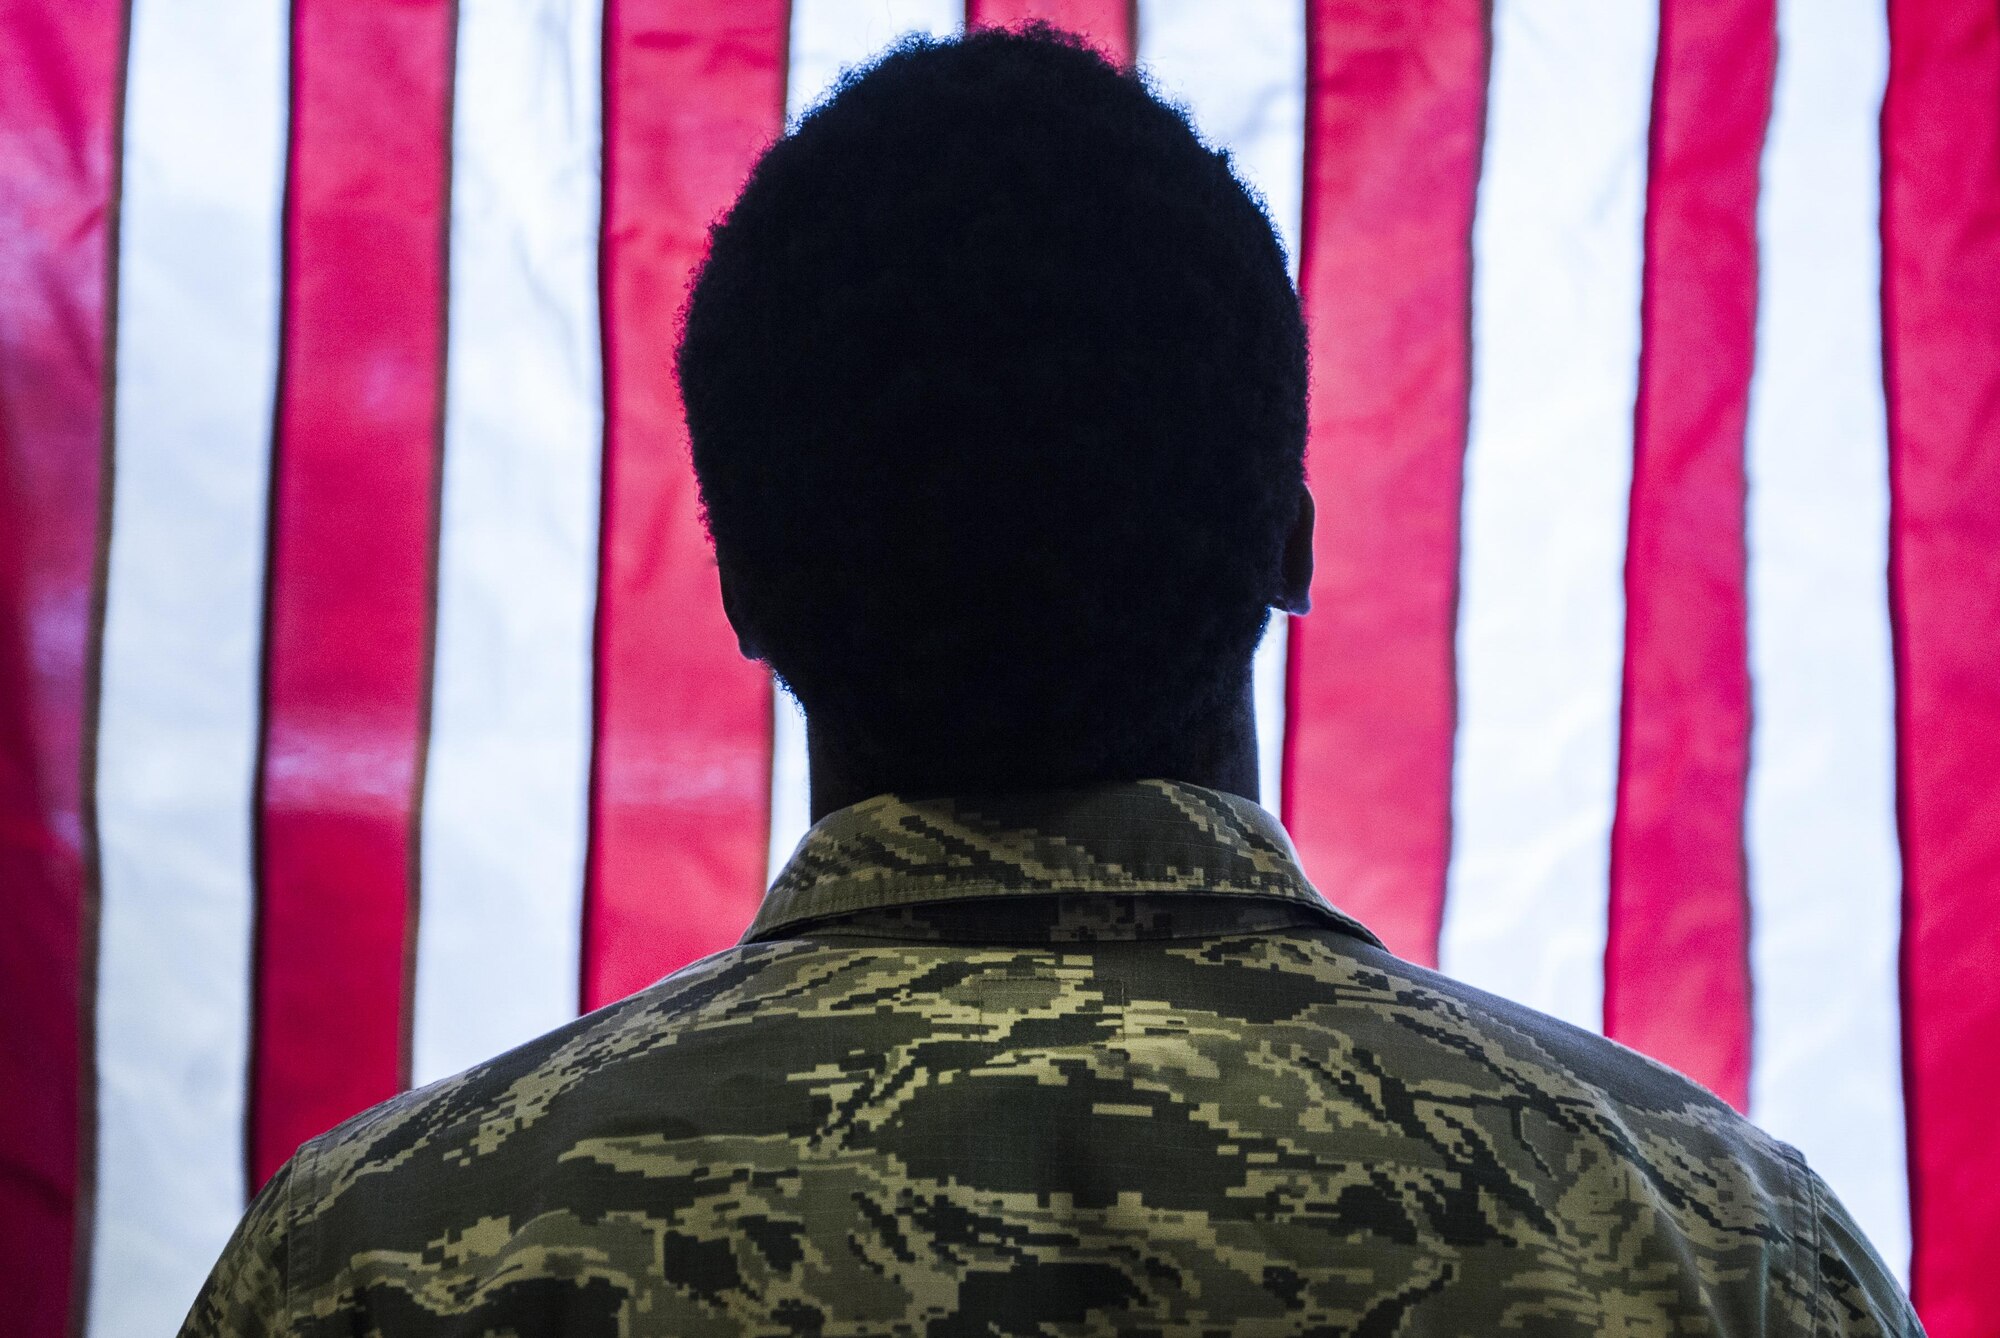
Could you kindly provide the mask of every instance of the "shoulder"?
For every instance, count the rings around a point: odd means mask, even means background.
[[[1725,1142],[1782,1176],[1787,1161],[1781,1147],[1712,1093],[1682,1075],[1614,1041],[1406,960],[1336,929],[1305,925],[1268,934],[1234,937],[1170,953],[1148,965],[1139,986],[1251,1025],[1311,1028],[1359,1065],[1377,1064],[1412,1091],[1446,1097],[1453,1089],[1484,1090],[1522,1113],[1575,1114],[1590,1110],[1631,1136],[1656,1128],[1708,1143]]]
[[[1327,936],[1341,962],[1333,968],[1357,986],[1344,992],[1359,1007],[1391,1018],[1399,1055],[1453,1054],[1505,1078],[1527,1104],[1569,1109],[1588,1105],[1637,1128],[1665,1122],[1692,1138],[1730,1143],[1743,1154],[1783,1174],[1791,1163],[1786,1149],[1706,1088],[1674,1070],[1604,1036],[1404,960],[1369,944]]]
[[[457,1075],[411,1090],[357,1115],[300,1148],[288,1165],[284,1230],[273,1235],[289,1260],[287,1303],[298,1313],[365,1317],[389,1307],[435,1301],[436,1281],[519,1249],[558,1249],[591,1235],[605,1214],[617,1215],[683,1170],[629,1164],[658,1151],[651,1144],[686,1136],[705,1119],[685,1076],[718,1069],[715,1054],[689,1054],[691,1032],[734,1031],[725,1022],[807,970],[797,944],[775,943],[734,947],[696,962],[654,985]],[[275,1334],[284,1330],[224,1327],[192,1333]]]
[[[1844,1205],[1822,1179],[1794,1152],[1800,1172],[1798,1217],[1811,1225],[1811,1236],[1805,1247],[1808,1259],[1799,1296],[1782,1298],[1790,1311],[1799,1318],[1800,1327],[1816,1335],[1894,1338],[1920,1338],[1923,1330],[1904,1291]]]
[[[742,1001],[767,997],[800,945],[782,942],[729,948],[697,961],[642,990],[462,1072],[403,1093],[349,1119],[300,1149],[303,1215],[371,1177],[406,1174],[462,1145],[471,1159],[538,1125],[581,1088],[619,1080],[622,1071],[653,1067],[682,1040],[686,1026]]]
[[[1802,1166],[1794,1153],[1704,1086],[1641,1053],[1604,1036],[1364,946],[1356,957],[1399,979],[1407,1009],[1421,1013],[1425,1023],[1415,1028],[1432,1046],[1474,1058],[1503,1084],[1519,1113],[1560,1121],[1603,1148],[1604,1155],[1632,1171],[1645,1195],[1689,1225],[1740,1222],[1766,1216],[1779,1225],[1797,1199]]]
[[[289,1249],[293,1203],[293,1163],[286,1163],[256,1195],[203,1286],[183,1324],[180,1338],[276,1338],[289,1332]]]
[[[1412,1091],[1444,1108],[1490,1104],[1505,1112],[1505,1122],[1465,1117],[1451,1127],[1481,1131],[1500,1162],[1524,1147],[1529,1154],[1516,1184],[1553,1202],[1584,1203],[1625,1231],[1638,1208],[1675,1241],[1673,1254],[1697,1260],[1706,1276],[1742,1279],[1741,1295],[1765,1297],[1767,1331],[1822,1335],[1918,1335],[1922,1331],[1902,1289],[1839,1200],[1800,1154],[1686,1076],[1609,1039],[1362,944],[1328,939],[1325,945],[1339,962],[1318,969],[1345,977],[1361,1012],[1383,1020],[1380,1067],[1402,1072]],[[1587,1235],[1594,1229],[1588,1215],[1564,1219],[1562,1231]]]
[[[257,1193],[204,1284],[181,1328],[182,1338],[284,1338],[296,1313],[360,1315],[372,1277],[397,1276],[409,1281],[433,1270],[436,1243],[506,1218],[533,1182],[533,1167],[564,1151],[547,1137],[548,1112],[568,1093],[591,1086],[592,1074],[614,1072],[623,1059],[673,1039],[674,1019],[698,1011],[785,953],[780,949],[735,949],[705,959],[639,993],[468,1070],[381,1103],[301,1146]],[[373,1270],[356,1268],[358,1247],[370,1258]]]

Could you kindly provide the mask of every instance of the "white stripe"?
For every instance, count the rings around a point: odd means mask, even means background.
[[[1282,778],[1287,699],[1287,652],[1290,616],[1275,610],[1268,615],[1265,631],[1253,658],[1253,697],[1259,764],[1259,800],[1274,816],[1282,812]]]
[[[1290,271],[1296,281],[1303,181],[1306,13],[1302,0],[1263,0],[1220,7],[1209,0],[1141,0],[1137,19],[1139,64],[1159,92],[1186,107],[1199,133],[1211,146],[1227,150],[1238,176],[1260,195],[1285,248]],[[1252,665],[1262,803],[1273,813],[1280,811],[1288,618],[1273,614]]]
[[[1906,1276],[1910,1248],[1898,1031],[1899,860],[1894,812],[1893,685],[1887,584],[1888,474],[1880,342],[1878,117],[1888,58],[1885,17],[1875,0],[1783,0],[1779,7],[1779,54],[1759,213],[1762,288],[1747,440],[1750,639],[1755,729],[1747,811],[1754,993],[1752,1116],[1805,1153],[1852,1211],[1885,1259]]]
[[[280,219],[287,105],[286,9],[260,0],[219,0],[196,7],[143,0],[133,6],[121,208],[115,410],[117,430],[97,762],[102,891],[97,991],[97,1164],[89,1328],[100,1336],[174,1332],[241,1213],[246,1189],[242,1143],[249,1033],[253,902],[251,826],[259,684],[268,473],[278,337]]]
[[[450,1074],[570,1020],[578,1008],[580,902],[585,851],[601,410],[596,248],[599,216],[600,10],[592,0],[463,0],[459,17],[452,157],[451,276],[433,713],[422,827],[422,872],[412,1063],[417,1083]]]
[[[1473,391],[1465,472],[1458,663],[1460,719],[1454,780],[1454,845],[1439,955],[1446,972],[1582,1026],[1600,1028],[1610,832],[1614,802],[1623,628],[1622,580],[1638,352],[1644,182],[1657,10],[1648,0],[1501,0],[1495,7],[1485,152],[1473,234]]]
[[[805,717],[797,701],[787,692],[774,686],[773,771],[768,860],[768,877],[774,881],[810,826],[809,775]]]
[[[786,99],[788,126],[795,126],[805,110],[823,98],[843,71],[860,66],[905,33],[920,32],[940,37],[953,35],[961,26],[963,5],[955,0],[794,0],[791,11]],[[773,691],[773,751],[767,876],[774,879],[809,827],[809,780],[804,719],[795,701],[785,691]]]
[[[802,113],[826,94],[843,71],[860,65],[909,32],[918,32],[940,37],[952,35],[961,28],[963,4],[958,0],[794,0],[791,9],[786,107],[788,125],[795,125]]]

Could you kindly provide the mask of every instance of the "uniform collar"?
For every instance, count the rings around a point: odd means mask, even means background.
[[[1373,933],[1329,905],[1305,878],[1284,828],[1260,805],[1226,793],[1178,782],[1150,780],[1081,790],[913,800],[883,794],[831,814],[813,826],[770,888],[742,943],[784,937],[813,922],[862,911],[980,899],[1086,894],[1198,895],[1290,904],[1319,912],[1337,928],[1380,947]]]

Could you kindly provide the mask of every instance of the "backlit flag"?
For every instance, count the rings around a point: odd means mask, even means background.
[[[971,0],[414,0],[389,7],[330,0],[0,0],[0,1233],[11,1332],[30,1338],[172,1332],[252,1191],[301,1141],[405,1087],[449,1074],[733,943],[806,822],[803,730],[723,622],[668,361],[691,266],[757,154],[847,69],[902,35],[1046,17],[1144,70],[1259,193],[1290,256],[1313,334],[1311,477],[1320,509],[1314,613],[1270,629],[1256,671],[1264,783],[1320,889],[1406,955],[1628,1043],[1690,1073],[1807,1155],[1849,1204],[1942,1338],[2000,1332],[2000,1075],[2000,14],[1988,0]]]

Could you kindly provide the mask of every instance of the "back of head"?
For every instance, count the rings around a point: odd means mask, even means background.
[[[1259,206],[1175,110],[1085,46],[1040,29],[909,41],[842,85],[763,157],[712,243],[689,301],[678,365],[706,516],[738,631],[800,698],[817,731],[910,787],[943,791],[1076,784],[1147,775],[1181,731],[1239,698],[1267,608],[1281,598],[1283,548],[1302,492],[1306,375],[1305,335],[1280,246]]]

